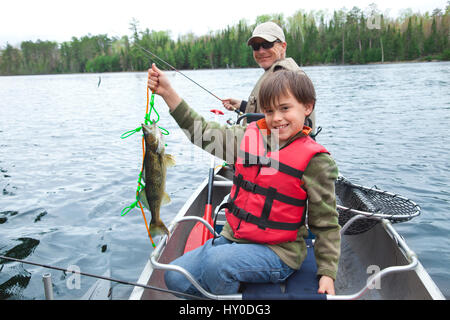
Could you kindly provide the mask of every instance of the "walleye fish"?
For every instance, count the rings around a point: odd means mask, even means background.
[[[145,151],[143,175],[145,186],[144,190],[140,194],[141,203],[150,211],[152,216],[149,228],[151,233],[155,235],[164,233],[170,234],[160,217],[160,207],[170,202],[170,196],[165,192],[166,172],[167,167],[175,166],[175,159],[170,155],[165,153],[165,146],[163,137],[159,128],[154,123],[151,125],[142,124],[145,143]]]

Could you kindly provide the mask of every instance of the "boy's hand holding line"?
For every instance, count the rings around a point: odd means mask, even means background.
[[[153,63],[151,68],[148,71],[148,87],[155,93],[159,95],[164,99],[170,110],[170,111],[174,111],[176,107],[180,104],[182,100],[177,93],[172,87],[167,77],[161,70],[157,68],[155,64]]]

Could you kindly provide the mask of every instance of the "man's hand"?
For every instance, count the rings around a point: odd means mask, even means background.
[[[226,99],[222,100],[223,105],[227,110],[231,111],[238,110],[241,104],[241,100],[234,99],[228,98],[230,99]]]

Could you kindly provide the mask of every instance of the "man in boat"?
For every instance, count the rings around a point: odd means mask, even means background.
[[[334,286],[340,253],[340,237],[334,185],[338,175],[337,166],[327,150],[309,137],[311,128],[304,126],[304,121],[314,108],[316,99],[313,83],[304,73],[284,70],[273,73],[262,82],[258,100],[266,117],[245,127],[236,125],[231,127],[214,122],[208,122],[179,97],[166,76],[153,64],[149,72],[148,84],[151,90],[162,97],[170,109],[170,113],[192,142],[198,138],[198,130],[202,131],[202,137],[222,135],[223,139],[201,139],[202,148],[223,159],[225,154],[234,154],[235,176],[226,212],[227,221],[219,238],[209,240],[202,246],[186,253],[171,263],[187,269],[205,289],[214,294],[237,294],[241,282],[282,282],[301,267],[307,252],[305,238],[309,235],[305,220],[307,200],[308,212],[307,223],[310,231],[316,236],[314,249],[317,266],[318,293],[335,294]],[[200,295],[196,288],[180,273],[166,270],[165,279],[168,288],[176,291]],[[223,142],[222,148],[211,148],[211,143]]]
[[[251,37],[247,42],[248,46],[252,46],[254,60],[259,66],[265,70],[263,74],[257,82],[250,95],[247,101],[231,98],[224,99],[223,102],[224,107],[231,111],[238,110],[244,113],[261,113],[261,109],[258,102],[258,95],[262,81],[270,74],[279,70],[286,70],[299,71],[303,72],[297,64],[292,58],[286,58],[286,54],[287,44],[285,40],[285,36],[282,28],[273,22],[267,22],[257,25]],[[312,128],[312,132],[315,133],[315,113],[313,111],[306,121],[308,126]]]

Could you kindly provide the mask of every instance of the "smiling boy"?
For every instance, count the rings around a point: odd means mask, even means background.
[[[208,136],[213,129],[223,133],[223,154],[234,154],[235,176],[226,212],[227,221],[219,238],[185,254],[171,263],[186,268],[205,289],[215,294],[232,294],[238,291],[240,282],[281,282],[299,268],[306,256],[306,245],[304,239],[309,234],[305,223],[316,237],[314,249],[318,269],[317,274],[319,278],[318,293],[335,294],[334,285],[340,253],[340,237],[334,185],[338,172],[335,162],[324,147],[316,143],[309,135],[312,130],[303,124],[314,109],[316,99],[313,83],[304,73],[281,70],[269,76],[262,82],[259,98],[265,118],[244,127],[238,126],[226,127],[214,122],[207,122],[183,101],[171,86],[166,76],[154,64],[149,71],[149,88],[164,98],[169,107],[171,114],[181,128],[186,130],[191,140],[196,129],[201,128],[203,136]],[[166,286],[173,290],[194,294],[198,292],[183,275],[170,271],[165,273]],[[203,138],[201,147],[206,150],[211,141]]]
[[[270,81],[266,81],[262,84],[259,98],[261,104],[261,108],[265,116],[265,122],[269,130],[274,134],[278,136],[280,146],[282,146],[292,137],[303,130],[305,121],[310,115],[314,109],[315,101],[315,93],[313,85],[306,75],[295,72],[280,71],[270,77]]]

